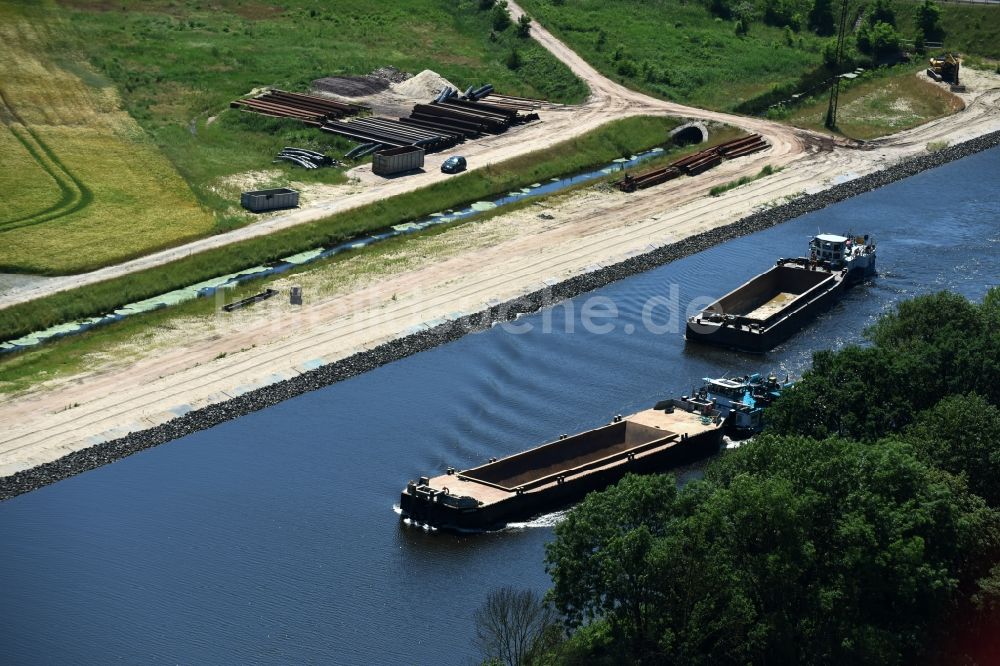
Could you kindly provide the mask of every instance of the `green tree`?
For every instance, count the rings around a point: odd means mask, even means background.
[[[549,595],[571,628],[598,619],[608,620],[620,637],[633,644],[640,644],[649,637],[645,633],[647,600],[654,595],[655,578],[636,564],[654,556],[650,549],[653,539],[663,535],[674,518],[678,494],[673,477],[658,476],[630,476],[604,492],[590,494],[556,528],[556,539],[546,546],[546,568],[555,583]]]
[[[869,26],[873,26],[880,22],[896,27],[896,18],[894,8],[890,0],[875,0],[865,17],[866,22]]]
[[[737,29],[737,34],[747,34],[750,26],[757,17],[757,13],[756,8],[753,3],[747,0],[743,0],[737,4],[732,8],[732,16],[737,19],[737,23],[742,23],[743,29]]]
[[[858,33],[857,42],[858,49],[862,52],[870,55],[873,63],[877,65],[884,58],[899,51],[901,38],[899,34],[891,24],[878,22],[873,25],[864,26]]]
[[[728,19],[732,17],[732,7],[736,0],[710,0],[709,4],[709,8],[712,13],[717,16],[724,19]]]
[[[791,27],[793,22],[793,16],[795,13],[796,5],[788,0],[764,0],[763,20],[766,24],[778,27]]]
[[[808,27],[820,36],[830,36],[836,33],[836,25],[833,8],[832,0],[815,0],[808,16]]]
[[[556,529],[556,539],[547,546],[547,568],[554,581],[550,596],[574,630],[564,652],[578,662],[715,664],[720,663],[907,663],[918,656],[928,637],[947,624],[957,604],[990,587],[991,557],[1000,543],[998,516],[956,478],[921,462],[905,443],[886,441],[876,444],[763,435],[712,465],[705,482],[693,482],[678,492],[671,477],[629,477],[606,491],[589,495]]]
[[[519,18],[517,24],[517,35],[521,38],[528,38],[530,35],[530,29],[531,21],[530,17],[523,13]]]
[[[979,498],[967,492],[963,482],[921,461],[906,444],[886,440],[872,444],[845,441],[763,436],[722,461],[709,472],[711,481],[732,489],[736,483],[781,478],[791,483],[796,496],[809,502],[797,515],[804,522],[796,539],[817,553],[784,570],[784,575],[793,578],[788,591],[764,605],[781,604],[797,618],[794,640],[809,647],[795,661],[802,663],[910,663],[938,632],[939,626],[952,624],[956,607],[971,602],[980,580],[988,580],[1000,538],[1000,517]],[[766,511],[754,523],[752,514],[733,521],[746,533],[768,529]],[[750,568],[757,557],[751,542],[741,546]],[[776,560],[787,565],[783,555]]]
[[[911,444],[922,459],[935,466],[965,479],[971,491],[983,498],[991,507],[1000,508],[1000,410],[978,395],[972,393],[946,397],[931,409],[921,412],[916,421],[902,436],[903,440]]]
[[[491,11],[491,18],[493,30],[497,32],[502,32],[508,28],[512,22],[507,5],[506,0],[502,0],[494,5]]]
[[[917,27],[922,34],[925,40],[938,41],[943,38],[944,32],[940,24],[941,9],[939,5],[932,0],[924,0],[915,8]]]
[[[913,422],[916,414],[935,405],[946,396],[974,392],[995,405],[1000,405],[1000,290],[995,288],[986,295],[982,304],[976,305],[957,295],[944,292],[922,296],[901,303],[896,310],[883,316],[865,335],[873,344],[867,348],[849,347],[837,352],[822,351],[814,355],[812,368],[806,372],[800,382],[768,411],[768,425],[775,432],[806,435],[819,438],[836,435],[871,441],[898,431]]]

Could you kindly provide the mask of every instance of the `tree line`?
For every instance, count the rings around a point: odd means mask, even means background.
[[[631,476],[605,491],[590,494],[556,528],[544,560],[553,585],[544,599],[524,592],[534,623],[513,659],[495,648],[512,637],[477,621],[484,657],[503,664],[957,664],[991,663],[1000,652],[1000,346],[1000,288],[995,288],[979,304],[945,292],[906,301],[866,332],[867,345],[815,353],[812,369],[768,411],[766,433],[710,463],[704,479],[679,487],[670,475]]]

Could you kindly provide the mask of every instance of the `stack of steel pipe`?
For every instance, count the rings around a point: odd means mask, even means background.
[[[231,108],[239,108],[269,116],[293,118],[315,126],[326,120],[336,119],[357,114],[363,107],[346,104],[322,97],[278,90],[272,90],[258,97],[238,100],[231,103]]]
[[[695,159],[686,163],[680,168],[688,175],[696,175],[715,167],[722,162],[722,158],[719,154],[709,151],[695,154]]]
[[[682,174],[681,170],[672,166],[668,166],[644,173],[634,177],[627,174],[621,179],[615,183],[620,190],[626,192],[633,192],[639,189],[645,189],[668,181],[678,177]]]
[[[731,159],[751,154],[766,149],[768,146],[767,142],[758,134],[753,134],[743,138],[730,141],[715,147],[719,154],[728,159]]]
[[[454,99],[450,99],[444,102],[434,102],[430,104],[416,104],[410,116],[417,119],[444,121],[451,125],[453,121],[460,121],[459,126],[468,129],[473,129],[480,133],[499,134],[505,132],[512,122],[506,114],[490,110],[473,108],[477,103]],[[462,105],[473,105],[472,108]]]
[[[677,160],[666,167],[655,169],[633,177],[628,174],[614,183],[621,191],[632,192],[665,182],[684,174],[694,176],[719,165],[723,159],[731,159],[754,153],[766,149],[769,145],[758,133],[749,136],[725,142],[716,146],[687,156]]]
[[[326,121],[319,129],[362,143],[376,143],[387,147],[420,146],[429,152],[446,149],[464,140],[465,136],[461,133],[426,127],[401,120],[379,117],[355,118],[348,122]]]
[[[514,108],[523,111],[533,111],[538,109],[547,104],[547,101],[535,99],[503,95],[491,91],[489,94],[481,98],[480,101],[484,101],[491,104],[497,104]]]

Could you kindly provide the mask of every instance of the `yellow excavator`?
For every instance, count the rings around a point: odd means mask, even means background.
[[[938,81],[944,81],[956,86],[959,85],[959,75],[961,63],[961,57],[957,54],[947,53],[942,57],[933,57],[929,59],[929,67],[927,71],[928,76]]]

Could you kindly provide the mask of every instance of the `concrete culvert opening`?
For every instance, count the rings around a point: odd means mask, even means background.
[[[679,146],[699,144],[707,141],[709,137],[709,133],[707,128],[703,123],[697,122],[692,122],[678,127],[670,132],[670,136],[674,144]]]

